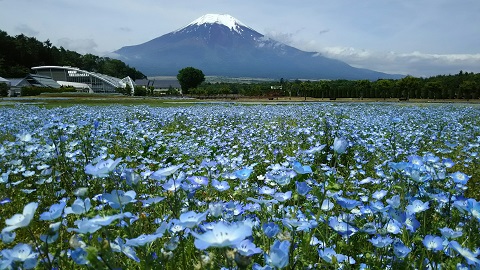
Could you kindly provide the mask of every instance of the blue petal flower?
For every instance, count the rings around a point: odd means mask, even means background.
[[[34,202],[31,202],[25,206],[23,210],[23,214],[16,214],[14,215],[10,218],[5,220],[7,227],[5,227],[2,231],[2,233],[12,231],[18,228],[25,227],[27,227],[30,223],[33,218],[33,217],[38,206],[38,203]]]
[[[226,247],[238,245],[242,241],[246,238],[252,235],[252,228],[246,225],[239,223],[227,224],[223,222],[219,222],[212,225],[211,229],[203,234],[199,234],[195,232],[190,233],[196,238],[194,242],[195,245],[198,249],[203,250],[209,247]]]
[[[286,240],[287,241],[282,241],[276,240],[270,248],[269,254],[265,254],[265,260],[268,264],[277,268],[281,269],[287,266],[289,261],[289,256],[290,242]]]
[[[249,168],[243,168],[245,169],[238,170],[234,172],[234,174],[238,179],[243,180],[247,180],[252,172],[253,170]]]
[[[58,218],[61,216],[66,205],[66,202],[64,201],[59,202],[61,203],[51,205],[49,209],[49,211],[45,212],[40,215],[40,220],[53,220]]]
[[[439,251],[443,249],[443,240],[441,237],[430,235],[426,235],[423,240],[423,243],[424,245],[428,250]]]

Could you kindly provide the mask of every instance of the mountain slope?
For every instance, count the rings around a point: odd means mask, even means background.
[[[176,75],[181,68],[192,66],[200,69],[207,75],[238,77],[293,78],[314,79],[365,79],[392,78],[396,76],[364,69],[354,68],[343,62],[321,56],[312,52],[305,52],[268,38],[247,26],[229,15],[208,14],[201,17],[184,27],[139,45],[124,47],[114,52],[115,57],[143,71],[148,75]]]

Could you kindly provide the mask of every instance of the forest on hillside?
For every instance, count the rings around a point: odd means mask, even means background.
[[[147,77],[141,72],[119,60],[106,57],[100,57],[95,55],[89,54],[82,55],[74,51],[68,50],[62,47],[58,48],[52,44],[49,40],[42,42],[33,37],[28,37],[23,34],[15,36],[10,36],[4,31],[0,30],[0,76],[7,78],[23,77],[30,73],[30,68],[36,66],[48,65],[67,66],[75,67],[89,71],[96,72],[119,78],[123,78],[128,76],[135,80]]]
[[[231,83],[204,83],[196,88],[189,90],[192,95],[200,97],[219,97],[231,95],[277,97],[282,96],[303,97],[324,98],[328,99],[345,98],[355,98],[359,99],[370,98],[382,99],[393,98],[397,98],[402,100],[415,99],[463,99],[468,100],[480,98],[480,73],[470,73],[461,71],[457,74],[451,75],[440,75],[427,78],[420,78],[409,76],[396,80],[384,79],[380,79],[376,81],[362,80],[331,80],[309,81],[294,80],[290,81],[281,79],[280,81],[249,84]]]

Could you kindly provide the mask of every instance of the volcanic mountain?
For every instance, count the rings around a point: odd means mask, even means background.
[[[201,17],[184,27],[139,45],[127,46],[115,51],[112,56],[121,60],[150,76],[172,76],[177,75],[180,69],[191,66],[202,70],[204,74],[213,76],[300,79],[366,79],[375,80],[381,78],[394,78],[399,76],[387,74],[365,69],[355,68],[341,61],[327,58],[316,53],[303,51],[266,37],[233,17],[225,14],[208,14]]]

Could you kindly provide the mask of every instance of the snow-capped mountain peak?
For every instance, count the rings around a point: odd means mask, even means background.
[[[205,24],[220,24],[225,26],[231,29],[231,30],[239,32],[238,26],[239,27],[245,27],[251,29],[251,28],[247,26],[232,16],[227,14],[206,14],[197,19],[186,26],[186,27],[191,26],[197,25],[199,26]]]

